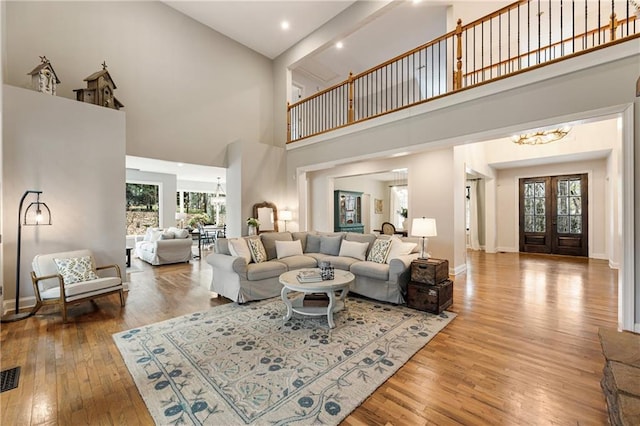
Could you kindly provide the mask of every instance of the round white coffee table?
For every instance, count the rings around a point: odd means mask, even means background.
[[[310,316],[327,316],[329,327],[334,329],[333,313],[337,312],[344,309],[345,305],[344,301],[349,290],[350,285],[355,278],[353,274],[347,271],[334,269],[334,279],[316,282],[306,283],[302,283],[298,281],[297,276],[301,270],[294,270],[286,272],[280,275],[279,280],[283,287],[281,295],[283,301],[287,307],[287,313],[283,320],[288,321],[292,316],[293,312],[303,315]],[[304,306],[304,295],[310,293],[325,293],[329,298],[329,302],[328,306]],[[301,293],[298,297],[288,298],[288,293],[293,291]],[[341,293],[336,297],[336,291]]]

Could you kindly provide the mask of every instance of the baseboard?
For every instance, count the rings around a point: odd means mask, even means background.
[[[620,268],[620,267],[619,263],[615,262],[614,262],[611,260],[609,260],[609,266],[612,270],[613,269],[619,270]]]
[[[592,253],[589,257],[594,259],[605,260],[609,260],[609,258],[606,254],[602,253]]]
[[[20,309],[31,308],[35,307],[36,303],[35,296],[31,296],[29,297],[20,299]],[[3,301],[2,308],[2,314],[3,316],[7,314],[15,311],[15,299],[13,300],[7,300]]]
[[[519,249],[512,247],[496,247],[496,252],[502,252],[515,253],[519,252]]]
[[[449,274],[455,276],[459,275],[466,272],[467,271],[467,267],[466,264],[463,264],[453,268],[449,268]]]

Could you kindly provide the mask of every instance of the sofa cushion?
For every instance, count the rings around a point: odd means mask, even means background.
[[[170,230],[169,231],[173,233],[175,238],[178,239],[182,239],[189,238],[190,236],[189,231],[186,229],[172,227],[168,229]]]
[[[377,237],[375,234],[363,234],[348,232],[345,237],[345,240],[350,241],[361,242],[365,242],[368,244],[367,251],[365,256],[368,254],[375,241]]]
[[[287,265],[288,270],[292,270],[306,268],[313,268],[317,267],[317,261],[315,258],[305,255],[296,255],[280,259],[277,261]]]
[[[279,261],[267,261],[269,262],[254,263],[247,265],[247,276],[248,280],[253,281],[277,277],[281,274],[287,271],[287,266]]]
[[[248,245],[246,239],[242,238],[231,239],[227,240],[228,247],[229,251],[232,256],[237,256],[241,257],[245,259],[246,263],[250,263],[252,260],[252,255]]]
[[[390,239],[386,239],[378,238],[374,243],[367,257],[367,261],[379,263],[385,263],[390,249],[392,241]]]
[[[292,256],[302,255],[303,254],[301,242],[298,240],[294,241],[275,241],[276,251],[277,255],[277,259],[280,259]]]
[[[215,244],[215,253],[229,255],[231,255],[229,248],[229,246],[228,239],[224,238],[217,238]]]
[[[59,274],[62,275],[65,285],[86,281],[95,280],[99,278],[95,272],[91,256],[84,256],[80,257],[64,258],[62,259],[54,258],[54,261],[58,269]]]
[[[339,252],[339,256],[349,257],[354,258],[360,260],[365,260],[367,251],[369,244],[366,242],[362,242],[350,241],[346,240],[342,242]]]
[[[304,255],[312,258],[316,260],[317,262],[327,258],[327,255],[320,253],[304,253]]]
[[[163,232],[161,229],[153,229],[147,234],[148,236],[148,240],[146,235],[144,240],[148,241],[153,242],[160,240],[162,238]]]
[[[259,238],[250,238],[246,240],[248,244],[249,249],[251,253],[252,260],[256,263],[261,263],[267,261],[267,255],[263,244]]]
[[[391,260],[400,256],[407,255],[413,252],[417,245],[416,243],[408,242],[404,242],[397,238],[392,238],[391,248],[390,249],[385,263],[390,263]]]
[[[403,242],[408,242],[415,243],[416,247],[410,252],[412,253],[419,253],[421,247],[422,239],[418,237],[402,237],[399,239]]]
[[[389,265],[384,263],[380,263],[368,261],[357,261],[351,265],[350,270],[353,274],[360,276],[367,277],[384,281],[388,281],[389,277]]]
[[[277,254],[275,242],[278,241],[294,241],[290,232],[266,232],[259,235],[265,249],[267,257],[267,260],[277,259]]]
[[[166,231],[161,234],[161,240],[166,240],[175,239],[175,234],[172,232]]]
[[[305,253],[320,253],[320,235],[309,234],[307,235],[306,244],[306,248]]]
[[[303,252],[306,252],[306,248],[307,238],[308,232],[292,232],[292,237],[294,241],[297,240],[301,241]]]
[[[353,257],[333,256],[326,256],[321,259],[321,261],[328,261],[334,268],[342,270],[349,271],[352,264],[359,261]]]
[[[139,250],[150,253],[154,253],[155,251],[156,245],[154,242],[148,241],[141,241],[136,243],[136,248]]]
[[[338,256],[340,252],[340,248],[342,240],[342,235],[335,236],[320,236],[320,253],[329,255]]]

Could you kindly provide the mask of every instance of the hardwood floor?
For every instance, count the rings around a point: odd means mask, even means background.
[[[607,425],[606,404],[599,384],[604,363],[597,335],[598,327],[617,327],[617,275],[604,261],[554,256],[469,252],[468,273],[455,278],[453,311],[459,316],[373,394],[344,421],[345,425],[495,424],[510,425]],[[204,262],[152,267],[134,258],[133,266],[141,271],[129,274],[130,287],[125,308],[120,308],[117,295],[74,306],[69,312],[69,323],[63,325],[56,307],[48,307],[27,320],[2,325],[0,360],[3,369],[22,366],[19,388],[1,394],[1,424],[6,425],[147,425],[154,424],[111,337],[113,333],[226,303],[207,290],[211,277],[210,266]]]

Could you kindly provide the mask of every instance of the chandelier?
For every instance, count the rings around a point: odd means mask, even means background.
[[[559,140],[565,137],[570,131],[571,127],[565,126],[560,128],[548,130],[541,130],[530,133],[515,135],[511,138],[513,142],[520,145],[536,145],[545,144]]]

